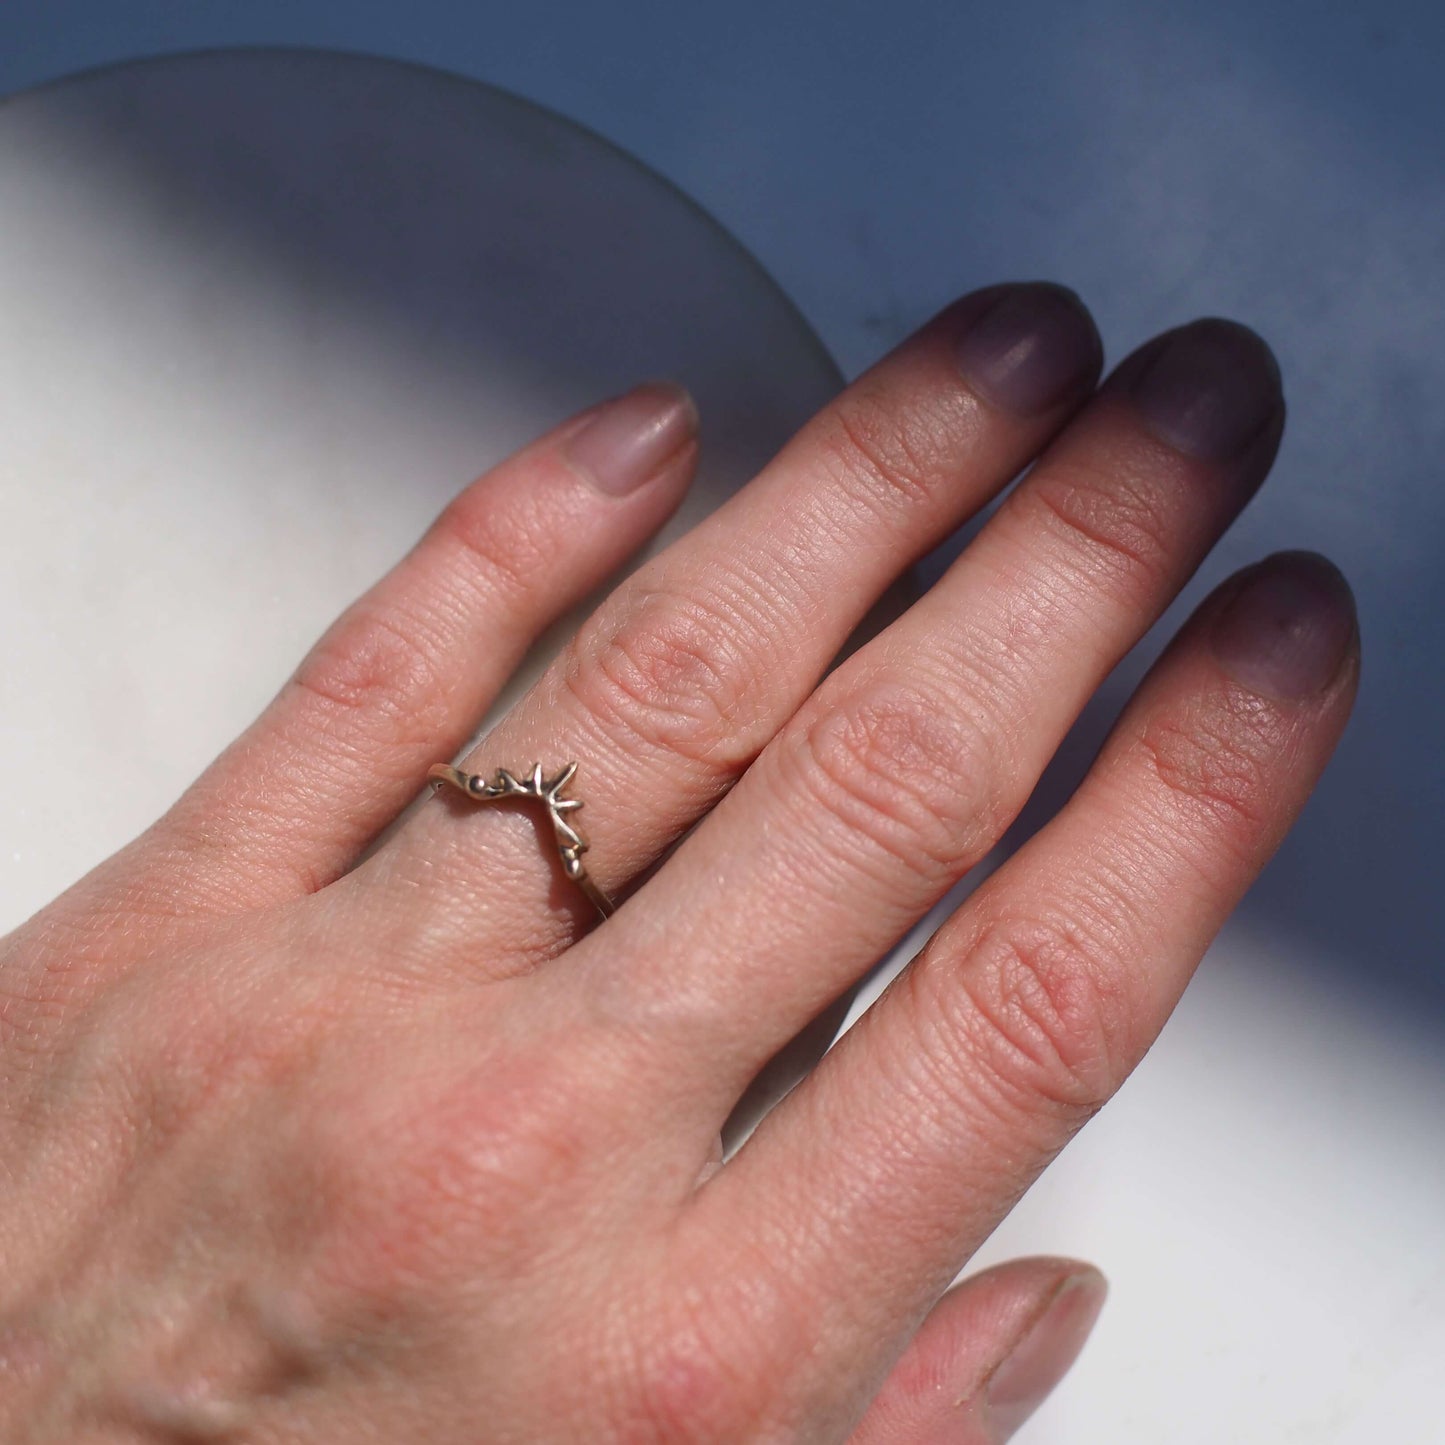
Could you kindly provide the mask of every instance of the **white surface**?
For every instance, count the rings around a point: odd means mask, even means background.
[[[1440,1441],[1442,1325],[1442,1039],[1445,1009],[1439,971],[1441,575],[1445,361],[1436,338],[1442,302],[1438,8],[1273,5],[1019,5],[999,13],[906,3],[867,13],[829,4],[656,11],[641,2],[605,7],[336,6],[323,0],[113,8],[87,0],[8,0],[0,35],[0,78],[15,84],[144,49],[262,38],[368,46],[469,68],[569,109],[662,165],[755,245],[853,370],[954,291],[1008,274],[1054,275],[1080,287],[1099,315],[1113,357],[1150,330],[1207,310],[1257,323],[1283,356],[1292,422],[1275,478],[1184,603],[1230,567],[1278,545],[1320,545],[1342,561],[1361,595],[1367,657],[1362,705],[1329,779],[1136,1078],[1031,1194],[986,1253],[1059,1249],[1099,1260],[1115,1293],[1084,1363],[1024,1438],[1046,1443]],[[233,501],[230,565],[187,564],[185,548],[207,543],[214,493],[181,490],[177,548],[154,547],[163,584],[185,600],[193,677],[233,589],[265,562],[269,580],[241,653],[210,673],[186,756],[115,756],[90,708],[86,747],[134,814],[148,816],[266,693],[327,612],[296,605],[312,556],[263,553]],[[389,427],[359,464],[386,472],[344,524],[373,539],[325,584],[337,602],[394,553],[397,539],[479,463],[480,430],[428,452],[424,411],[465,432],[471,400],[427,369],[428,349],[369,308],[348,333],[367,342],[353,369],[383,368],[366,396],[387,402]],[[51,789],[43,818],[16,818],[9,838],[105,852],[90,815],[70,811]],[[226,420],[230,442],[264,464],[277,401],[295,396],[261,378]],[[69,638],[68,687],[85,696],[84,668],[136,669],[143,637]],[[60,751],[73,696],[52,710],[18,695],[11,670],[4,719],[42,717],[23,757],[42,768]],[[28,567],[99,599],[96,576],[48,530],[26,547]],[[56,455],[114,440],[78,427],[74,375],[60,370],[33,382],[70,421]],[[142,731],[196,691],[168,674],[161,689],[131,680],[129,709]],[[175,418],[157,403],[148,494],[173,478]],[[134,387],[135,348],[114,341],[97,377]],[[332,452],[371,411],[324,411]],[[245,240],[244,209],[209,233],[221,248]],[[444,482],[407,464],[444,453],[454,472]],[[290,491],[261,491],[282,518],[300,504]],[[138,581],[114,603],[155,611]],[[31,485],[6,459],[6,496]],[[327,484],[354,499],[354,466]],[[196,399],[215,396],[204,372],[187,383]],[[27,629],[11,627],[6,648],[34,646]],[[274,632],[284,645],[270,663],[258,642]],[[390,415],[411,387],[424,402]]]
[[[676,377],[692,388],[705,417],[705,463],[683,506],[640,558],[680,533],[750,475],[837,387],[837,373],[784,297],[712,222],[634,163],[567,123],[479,85],[384,61],[252,54],[121,68],[29,94],[0,111],[0,472],[6,524],[0,539],[5,735],[0,781],[10,827],[0,867],[0,928],[10,927],[152,820],[270,697],[331,618],[401,555],[464,482],[567,414],[653,374]],[[499,708],[536,672],[572,616],[539,643]],[[59,759],[74,777],[105,779],[82,796],[55,779]]]

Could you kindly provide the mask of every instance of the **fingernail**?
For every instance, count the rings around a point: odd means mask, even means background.
[[[1280,699],[1302,699],[1324,690],[1336,677],[1352,644],[1355,611],[1352,592],[1340,571],[1324,557],[1311,552],[1277,553],[1243,576],[1240,587],[1222,610],[1213,628],[1212,643],[1215,656],[1234,679],[1257,692]]]
[[[565,456],[597,490],[613,496],[627,494],[657,474],[664,464],[698,433],[698,410],[686,390],[671,383],[649,382],[603,405],[587,423],[566,442]]]
[[[1107,1293],[1107,1282],[1097,1270],[1087,1270],[1069,1277],[1056,1291],[1048,1307],[995,1370],[985,1390],[986,1418],[993,1442],[1006,1442],[1045,1400],[1074,1363],[1098,1317]]]
[[[1102,346],[1091,316],[1073,291],[1053,283],[1037,282],[1011,286],[973,322],[956,343],[957,362],[967,382],[984,400],[1023,417],[1040,414],[1091,385],[1101,364]]]
[[[1272,419],[1281,405],[1280,373],[1272,352],[1258,335],[1240,323],[1218,318],[1203,318],[1173,332],[1153,360],[1133,381],[1130,392],[1146,424],[1165,443],[1192,456],[1224,461],[1238,454]]]

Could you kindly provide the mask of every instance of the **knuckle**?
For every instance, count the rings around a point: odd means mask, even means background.
[[[437,534],[463,554],[481,586],[509,598],[523,598],[534,592],[540,579],[556,574],[558,526],[554,520],[538,513],[540,509],[517,497],[515,490],[505,507],[489,491],[471,489],[454,498],[441,512],[435,525]]]
[[[677,1288],[678,1275],[700,1279],[676,1258],[662,1279],[667,1294],[661,1298],[647,1290],[631,1311],[619,1405],[619,1437],[630,1442],[695,1442],[699,1445],[732,1445],[736,1441],[794,1438],[780,1422],[798,1398],[800,1379],[816,1331],[814,1306],[783,1285],[774,1261],[760,1260],[752,1246],[739,1242],[731,1253],[731,1279],[705,1287]]]
[[[367,730],[381,730],[392,744],[449,733],[450,690],[426,627],[419,623],[404,627],[384,610],[362,606],[344,616],[309,653],[293,677],[293,685],[313,700],[324,712],[349,729],[361,722]]]
[[[986,923],[963,955],[940,964],[941,954],[925,962],[917,981],[928,994],[923,1010],[945,1030],[946,1069],[956,1077],[982,1078],[985,1086],[1012,1106],[1035,1114],[1041,1105],[1085,1118],[1098,1111],[1122,1082],[1132,1050],[1133,1029],[1129,996],[1119,971],[1110,967],[1106,948],[1093,945],[1073,923],[1056,920],[1005,918]],[[958,1068],[959,1057],[976,1064],[975,1068]]]
[[[1269,706],[1252,696],[1222,694],[1191,708],[1162,708],[1149,718],[1139,743],[1151,773],[1163,787],[1168,803],[1222,827],[1226,839],[1242,834],[1251,839],[1268,825],[1268,765],[1274,749]]]
[[[416,1132],[409,1150],[413,1179],[419,1190],[449,1214],[454,1205],[484,1213],[490,1233],[502,1228],[512,1229],[540,1197],[566,1188],[590,1154],[591,1125],[581,1120],[573,1091],[551,1079],[547,1061],[529,1059],[486,1068],[478,1077],[438,1100]]]
[[[932,501],[945,478],[956,470],[958,445],[949,439],[956,428],[938,416],[932,406],[918,399],[909,400],[880,385],[864,379],[856,383],[820,418],[822,454],[833,463],[832,469],[856,490],[860,486],[870,498],[898,499],[907,504]]]
[[[969,865],[1001,833],[1004,823],[998,782],[1004,771],[994,766],[998,745],[981,729],[936,702],[911,681],[874,680],[840,703],[799,721],[786,754],[812,801],[898,863],[931,880]]]
[[[586,1196],[576,1182],[597,1152],[595,1120],[580,1106],[575,1087],[556,1079],[547,1059],[529,1053],[492,1056],[463,1077],[414,1084],[395,1097],[364,1096],[320,1122],[324,1140],[312,1153],[339,1161],[339,1171],[356,1185],[346,1190],[346,1208],[330,1242],[335,1270],[367,1293],[388,1294],[415,1280],[444,1284],[455,1278],[459,1259],[512,1278],[525,1273],[556,1246],[555,1214],[567,1199]]]
[[[626,1393],[620,1439],[661,1444],[684,1441],[712,1445],[752,1438],[751,1427],[757,1423],[760,1402],[767,1392],[750,1375],[750,1371],[726,1349],[717,1332],[693,1316],[662,1329],[652,1328],[651,1337],[639,1350]]]
[[[12,1051],[41,1058],[76,1001],[85,993],[95,974],[92,940],[125,920],[108,913],[100,918],[83,917],[77,925],[52,911],[38,915],[28,926],[5,939],[0,950],[0,1051]]]
[[[713,602],[664,590],[648,590],[623,600],[620,620],[610,608],[596,614],[565,649],[560,681],[587,714],[650,750],[674,754],[707,766],[732,768],[746,760],[750,718],[757,704],[750,695],[758,668],[748,661],[752,629],[741,627]]]
[[[1123,588],[1156,590],[1171,571],[1176,546],[1171,535],[1164,489],[1144,478],[1133,476],[1124,468],[1106,471],[1072,463],[1064,467],[1043,469],[1019,492],[1021,497],[1032,497],[1034,508],[1076,548],[1081,546],[1092,568],[1102,567]]]

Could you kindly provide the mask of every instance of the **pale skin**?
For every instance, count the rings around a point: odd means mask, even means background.
[[[858,981],[996,843],[1084,703],[1184,585],[1270,468],[1284,425],[1277,373],[1262,341],[1234,323],[1202,322],[1146,344],[1096,389],[1102,353],[1087,312],[1063,289],[1037,283],[975,292],[941,312],[817,415],[745,489],[620,585],[520,703],[473,749],[460,751],[533,637],[617,569],[677,506],[698,458],[694,411],[678,391],[655,383],[569,420],[467,488],[389,575],[331,626],[263,714],[148,831],[0,943],[0,1438],[21,1445],[157,1442],[723,1442],[988,1445],[1008,1438],[1069,1366],[1104,1300],[1100,1274],[1066,1258],[1021,1260],[949,1285],[1018,1196],[1119,1085],[1153,1041],[1210,941],[1286,834],[1340,737],[1355,690],[1360,646],[1347,587],[1313,555],[1279,555],[1212,593],[1152,668],[1075,795],[942,925],[902,977],[724,1164],[718,1134],[748,1083],[777,1050]],[[484,807],[444,790],[358,862],[440,762],[525,776],[539,759],[550,778],[572,759],[587,872],[621,906],[606,921],[563,873],[549,826],[525,800]],[[829,672],[850,631],[896,577],[1035,462],[973,541],[906,614]]]

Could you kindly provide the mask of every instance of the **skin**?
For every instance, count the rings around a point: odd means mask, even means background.
[[[1253,359],[1262,425],[1228,458],[1183,451],[1146,423],[1129,388],[1160,347],[1143,347],[1095,392],[1099,350],[1063,396],[1023,414],[960,371],[953,342],[1005,293],[992,287],[952,305],[846,390],[729,503],[619,586],[523,700],[459,765],[485,775],[575,760],[588,872],[622,906],[605,922],[562,873],[547,822],[531,807],[438,794],[376,848],[367,847],[460,747],[539,631],[619,567],[680,501],[699,450],[686,434],[628,494],[599,491],[569,448],[598,409],[565,423],[465,490],[388,576],[335,622],[261,716],[153,827],[0,943],[0,1437],[17,1445],[152,1442],[915,1442],[1004,1440],[1070,1364],[1104,1298],[1098,1273],[1069,1260],[1021,1260],[948,1288],[979,1244],[1148,1049],[1206,947],[1305,803],[1347,719],[1359,665],[1347,591],[1334,589],[1337,666],[1303,696],[1273,687],[1217,640],[1238,578],[1207,600],[1150,672],[1075,796],[941,927],[881,1001],[723,1164],[718,1133],[761,1067],[861,977],[998,840],[1086,699],[1176,594],[1269,470],[1284,410],[1262,341],[1217,321],[1203,331]],[[829,672],[852,629],[901,572],[1038,460],[955,563],[905,615]]]

